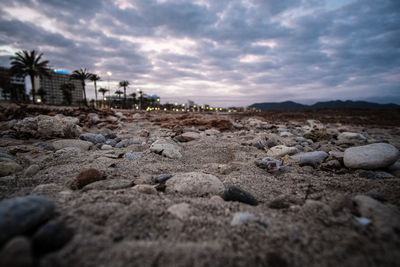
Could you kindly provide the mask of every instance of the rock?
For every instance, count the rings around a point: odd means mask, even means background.
[[[216,177],[212,175],[198,172],[191,172],[187,173],[178,174],[174,176],[166,182],[166,193],[177,193],[185,195],[195,196],[216,195],[222,194],[224,190],[224,186],[220,180]]]
[[[215,195],[211,197],[210,200],[216,203],[224,203],[224,199],[221,197],[217,195]]]
[[[180,148],[176,145],[170,142],[165,139],[159,139],[150,146],[150,151],[154,152],[155,153],[160,154],[166,157],[173,159],[178,159],[182,157],[182,156],[180,152]]]
[[[340,169],[342,167],[341,163],[337,160],[330,160],[326,162],[321,164],[321,168],[328,169],[332,169],[330,170],[336,169]]]
[[[136,153],[130,152],[126,152],[124,155],[125,158],[130,159],[137,159],[141,157],[141,155]]]
[[[20,197],[4,200],[0,202],[0,247],[9,239],[14,236],[24,234],[34,229],[54,216],[55,206],[54,201],[44,196],[33,195],[29,195],[24,197]]]
[[[343,162],[344,152],[338,151],[329,151],[329,155],[338,160],[341,162]]]
[[[110,145],[104,144],[101,146],[101,150],[111,150],[113,147]]]
[[[338,140],[337,144],[346,143],[352,143],[356,142],[356,143],[360,142],[364,142],[367,140],[365,136],[359,133],[347,132],[342,132],[344,133],[340,133],[337,138]]]
[[[91,168],[82,171],[79,173],[73,182],[71,186],[72,189],[80,189],[89,184],[100,180],[104,180],[105,178],[103,174],[103,173],[96,169]]]
[[[272,147],[267,151],[267,155],[270,157],[282,157],[286,155],[291,155],[297,153],[298,151],[296,147],[288,147],[283,145],[279,145],[277,146]]]
[[[243,224],[250,221],[255,221],[255,217],[253,214],[246,212],[238,212],[236,213],[235,213],[231,222],[231,226],[235,226]]]
[[[292,195],[291,195],[284,194],[280,195],[271,201],[268,205],[268,207],[275,209],[284,209],[288,208],[292,205],[300,205],[302,202],[302,200],[297,197]]]
[[[34,145],[34,146],[44,150],[53,151],[57,150],[52,145],[45,142],[39,142],[37,143],[32,144]]]
[[[369,219],[364,217],[357,217],[355,218],[357,222],[363,226],[366,226],[371,224],[373,222]]]
[[[66,227],[64,223],[56,220],[51,220],[44,225],[36,231],[32,238],[32,243],[35,254],[43,254],[54,251],[58,250],[71,240],[73,236],[73,231],[69,228]]]
[[[185,132],[180,135],[180,140],[183,140],[180,142],[187,142],[195,140],[200,139],[200,137],[201,137],[199,133],[195,132]]]
[[[146,129],[141,129],[139,132],[139,136],[142,137],[150,137],[150,132]]]
[[[47,184],[41,184],[37,186],[32,190],[31,194],[38,195],[42,195],[51,197],[55,197],[59,192],[66,190],[69,190],[65,187],[54,183],[51,183]]]
[[[29,177],[33,176],[34,175],[38,172],[39,172],[40,169],[39,165],[35,164],[31,165],[24,171],[24,176]]]
[[[165,183],[168,179],[172,178],[172,175],[168,174],[162,174],[158,176],[155,180],[156,183]]]
[[[94,144],[96,144],[96,134],[90,133],[84,133],[82,134],[78,137],[82,140],[90,142]]]
[[[279,135],[282,137],[292,137],[293,135],[293,134],[287,131],[282,131],[282,133],[281,131]]]
[[[276,159],[271,157],[266,157],[264,158],[256,161],[255,164],[259,167],[266,170],[271,172],[279,170],[282,164],[282,161]]]
[[[393,164],[399,157],[399,152],[397,148],[389,144],[385,143],[376,143],[372,144],[349,148],[345,150],[344,155],[344,165],[349,168],[358,169],[375,169],[384,168],[389,166]]]
[[[185,220],[188,219],[191,213],[190,205],[186,203],[178,203],[180,204],[175,204],[169,207],[167,210],[170,213],[174,216],[181,220]]]
[[[157,190],[151,185],[145,184],[138,184],[140,185],[136,185],[132,188],[135,190],[140,193],[149,194],[157,194]]]
[[[0,158],[7,158],[12,160],[15,158],[13,156],[7,153],[1,152],[0,153]]]
[[[204,131],[205,135],[210,136],[220,136],[221,134],[222,133],[218,130],[214,129],[209,129]]]
[[[127,147],[129,144],[129,140],[127,139],[123,140],[122,140],[115,145],[115,148],[120,148]]]
[[[303,136],[308,139],[310,139],[315,142],[321,140],[325,139],[329,139],[329,136],[326,130],[326,127],[320,122],[316,120],[307,120],[307,124],[309,125],[303,127],[304,132]]]
[[[255,206],[258,205],[258,201],[249,193],[235,186],[228,186],[222,196],[222,198],[226,201],[236,201]]]
[[[19,135],[23,137],[30,137],[35,135],[37,131],[37,123],[38,119],[35,117],[27,117],[22,120],[14,124],[13,128],[17,133]]]
[[[9,267],[29,267],[34,266],[34,263],[31,250],[31,244],[27,237],[19,236],[14,238],[7,243],[2,250],[0,254],[0,266]]]
[[[55,149],[58,150],[68,147],[73,147],[78,148],[81,152],[89,150],[92,145],[92,143],[87,141],[76,139],[64,139],[62,140],[58,140],[53,142],[52,144]]]
[[[115,133],[110,133],[105,136],[105,137],[107,140],[110,139],[116,139],[117,138],[117,134]]]
[[[118,118],[113,116],[107,116],[106,118],[106,122],[107,121],[111,123],[114,123],[118,121]]]
[[[356,195],[353,199],[357,206],[356,206],[358,211],[361,216],[372,220],[374,228],[378,234],[384,237],[389,238],[393,237],[399,232],[400,228],[400,213],[398,209],[394,206],[384,204],[368,196],[362,195]]]
[[[54,152],[53,156],[57,158],[60,157],[65,158],[69,158],[76,157],[80,155],[80,149],[75,147],[67,147],[60,149]]]
[[[94,142],[95,140],[95,144],[101,144],[106,142],[106,138],[101,134],[97,134],[94,139],[95,139]]]
[[[291,158],[296,160],[299,161],[300,166],[308,165],[311,166],[315,166],[321,163],[328,157],[328,153],[327,153],[323,151],[312,151],[314,152],[309,152],[299,153],[295,155],[291,156]]]
[[[91,183],[87,185],[82,188],[83,191],[96,190],[116,190],[128,188],[133,186],[134,182],[128,179],[111,179],[107,180],[102,180]]]
[[[0,177],[9,175],[17,172],[22,170],[23,168],[23,167],[14,161],[10,159],[6,158],[0,158]]]
[[[76,118],[70,117],[66,117],[59,115],[53,117],[45,115],[38,115],[37,118],[37,131],[36,136],[43,138],[60,137],[71,138],[79,136],[81,133],[81,128],[77,125],[80,121]]]
[[[308,199],[303,206],[302,209],[305,214],[312,215],[319,215],[323,217],[324,219],[324,221],[329,221],[329,218],[333,216],[333,212],[330,206],[320,201],[319,201]]]

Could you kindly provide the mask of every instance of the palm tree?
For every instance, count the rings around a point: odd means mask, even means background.
[[[60,88],[63,94],[63,102],[68,105],[71,105],[72,103],[72,91],[76,90],[75,89],[75,85],[72,83],[65,83],[60,86]]]
[[[95,94],[95,102],[97,106],[97,86],[96,82],[101,80],[101,77],[96,74],[92,74],[91,78],[89,79],[94,82]]]
[[[120,80],[119,86],[124,88],[124,108],[126,108],[126,88],[130,85],[129,81],[125,80],[121,81]]]
[[[35,50],[30,51],[30,52],[26,50],[15,53],[16,56],[10,57],[11,63],[11,70],[14,74],[19,75],[25,77],[29,74],[32,86],[32,91],[33,103],[35,103],[35,96],[36,90],[34,80],[35,77],[42,77],[43,75],[50,76],[48,66],[49,61],[45,60],[41,62],[42,53],[38,55]]]
[[[114,93],[119,96],[118,97],[120,100],[120,96],[124,93],[122,91],[118,90]]]
[[[102,101],[104,101],[104,99],[105,93],[109,91],[109,90],[105,88],[101,88],[97,90],[99,91],[97,92],[102,93]]]
[[[86,96],[85,85],[85,81],[90,79],[92,75],[91,72],[90,74],[86,68],[84,69],[81,68],[80,70],[75,70],[70,77],[70,79],[79,80],[81,81],[83,93],[84,93],[84,102],[87,107],[88,105]]]

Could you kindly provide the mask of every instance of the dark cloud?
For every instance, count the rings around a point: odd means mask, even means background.
[[[105,0],[87,1],[37,0],[33,1],[5,0],[0,3],[0,65],[8,65],[12,51],[36,49],[43,53],[53,67],[72,70],[84,67],[97,72],[105,79],[107,70],[113,72],[111,85],[115,86],[119,80],[128,79],[132,85],[152,90],[166,99],[185,100],[185,96],[201,103],[246,105],[255,102],[288,100],[310,101],[311,97],[315,99],[378,99],[382,102],[391,99],[400,103],[400,48],[400,3],[396,0],[345,0],[333,7],[329,1],[306,0],[285,0],[279,1],[265,0],[221,1],[203,0],[196,1],[174,0]],[[89,83],[89,96],[93,95],[92,88]]]

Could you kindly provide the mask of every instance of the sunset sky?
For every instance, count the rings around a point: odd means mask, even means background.
[[[34,0],[16,1],[2,0],[0,4],[0,66],[9,66],[9,56],[18,51],[34,49],[43,53],[45,59],[49,60],[51,67],[71,71],[84,67],[103,77],[100,86],[108,87],[106,71],[112,72],[110,85],[113,92],[117,89],[117,82],[127,80],[131,83],[128,94],[140,87],[145,93],[160,95],[163,102],[185,102],[189,99],[199,104],[208,104],[222,106],[245,106],[257,102],[274,102],[291,100],[302,103],[312,103],[323,100],[348,99],[400,104],[400,0],[282,0],[278,1],[256,0],[229,1],[225,0],[99,0]],[[94,96],[93,85],[89,83],[87,89],[89,98]]]

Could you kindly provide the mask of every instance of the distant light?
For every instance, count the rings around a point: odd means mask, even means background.
[[[179,104],[175,102],[174,105],[177,106]]]
[[[160,98],[157,98],[157,102],[161,101],[160,100]]]
[[[220,111],[222,111],[222,108],[220,108]]]
[[[164,111],[167,111],[167,108],[164,108]]]
[[[195,108],[196,108],[196,105],[192,106]]]
[[[54,72],[59,73],[65,74],[69,74],[69,72],[64,70],[58,69],[54,69]]]
[[[107,100],[107,98],[105,96],[103,100]]]
[[[110,76],[112,75],[112,72],[107,72],[107,75]]]
[[[186,104],[182,104],[183,108],[185,105]]]
[[[37,98],[37,103],[41,103],[42,102],[40,98],[38,100]]]

